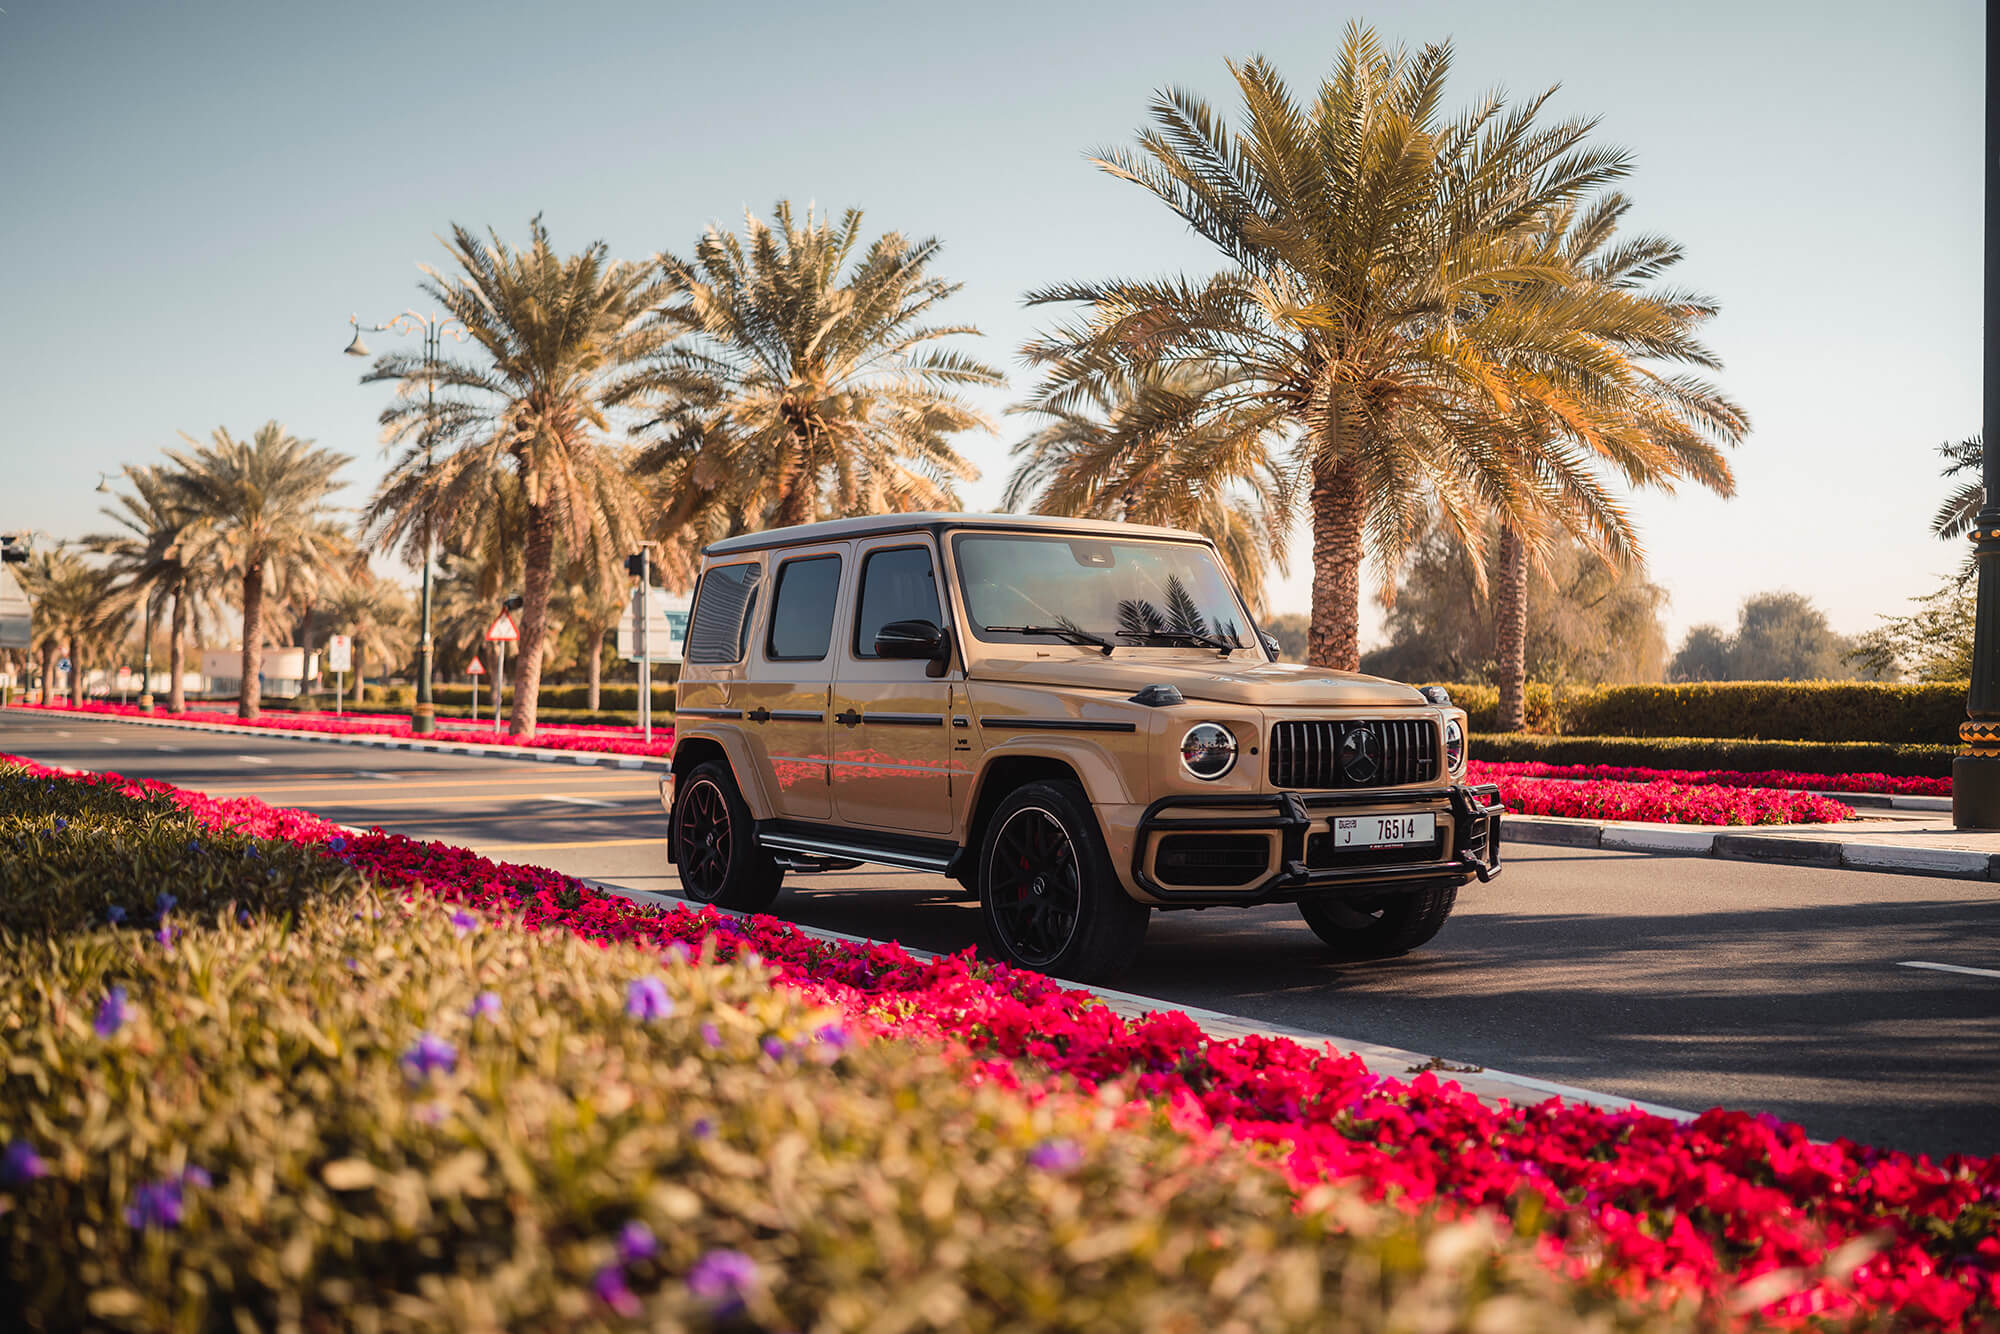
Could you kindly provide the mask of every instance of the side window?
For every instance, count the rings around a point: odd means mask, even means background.
[[[921,619],[943,624],[931,553],[927,547],[901,547],[872,551],[864,560],[853,653],[859,658],[874,658],[873,645],[877,634],[884,625],[898,620]]]
[[[766,658],[773,660],[821,660],[827,655],[840,585],[841,560],[838,554],[788,560],[781,565],[776,577],[773,607],[766,645]]]
[[[684,654],[686,662],[707,664],[737,663],[744,656],[762,569],[754,562],[714,567],[705,573],[698,587]]]

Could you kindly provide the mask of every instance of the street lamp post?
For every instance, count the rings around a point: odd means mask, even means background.
[[[1994,438],[2000,423],[2000,199],[1996,155],[2000,155],[2000,86],[1996,86],[1996,69],[2000,69],[2000,27],[1989,18],[1987,29],[1984,174],[1983,391],[1982,427],[1984,500],[1972,526],[1977,578],[1974,649],[1967,703],[1968,720],[1960,726],[1961,749],[1953,764],[1953,823],[1965,829],[2000,829],[2000,645],[1995,642],[2000,633],[2000,445]]]
[[[440,354],[441,337],[447,332],[462,344],[468,338],[463,322],[454,317],[437,318],[406,310],[385,324],[360,327],[356,315],[349,318],[355,332],[344,353],[361,358],[371,354],[360,338],[363,332],[394,332],[400,335],[421,329],[424,337],[426,380],[425,473],[427,478],[432,467],[436,431],[435,370]],[[421,735],[432,733],[436,727],[432,688],[433,643],[432,630],[432,597],[433,529],[428,512],[424,520],[417,700],[412,719],[412,732]]]

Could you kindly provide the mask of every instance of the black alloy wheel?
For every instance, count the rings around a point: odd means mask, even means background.
[[[727,769],[711,761],[696,767],[677,788],[674,828],[674,853],[682,889],[694,901],[742,911],[760,911],[769,906],[781,887],[783,870],[757,842],[752,817]]]
[[[1126,966],[1137,953],[1150,918],[1150,907],[1132,898],[1114,872],[1088,799],[1078,783],[1061,781],[1036,781],[1025,785],[1005,797],[988,822],[979,857],[978,889],[984,926],[992,951],[1005,963],[1078,980],[1097,978]]]

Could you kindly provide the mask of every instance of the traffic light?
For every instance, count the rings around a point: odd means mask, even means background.
[[[30,555],[27,537],[22,535],[8,534],[0,534],[0,563],[26,563]]]
[[[642,578],[646,576],[647,561],[646,554],[642,553],[628,555],[625,559],[625,568],[628,574],[635,578]]]

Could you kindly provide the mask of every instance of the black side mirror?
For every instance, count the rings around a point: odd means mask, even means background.
[[[941,676],[949,664],[950,638],[943,628],[925,618],[887,622],[876,634],[873,645],[876,656],[887,659],[922,660],[930,664],[930,676]]]
[[[1276,638],[1267,632],[1259,631],[1259,637],[1262,645],[1268,657],[1275,661],[1279,660],[1282,654],[1281,647]]]

